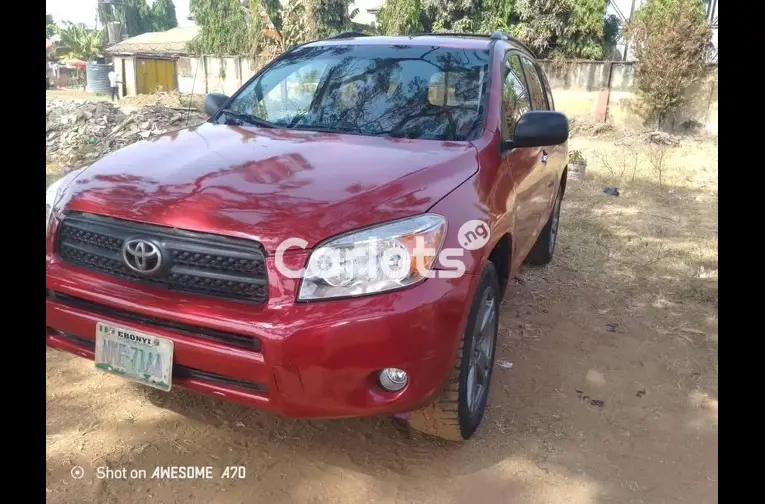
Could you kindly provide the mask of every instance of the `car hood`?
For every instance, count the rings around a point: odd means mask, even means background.
[[[65,210],[86,212],[165,226],[258,240],[272,252],[286,238],[299,238],[307,241],[309,247],[333,235],[377,223],[422,213],[477,171],[476,149],[468,142],[447,142],[219,125],[204,123],[197,127],[181,130],[136,143],[105,156],[83,171],[67,188],[62,200]]]

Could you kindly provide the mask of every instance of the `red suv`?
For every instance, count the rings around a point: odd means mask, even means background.
[[[46,345],[94,360],[97,368],[167,391],[174,385],[294,417],[319,419],[403,414],[415,429],[449,439],[468,439],[480,424],[487,399],[497,339],[499,307],[509,279],[524,261],[540,265],[552,260],[566,180],[568,125],[566,117],[555,111],[547,79],[530,51],[515,39],[499,33],[489,36],[452,34],[381,37],[346,34],[293,48],[266,66],[231,97],[209,94],[205,105],[211,119],[202,124],[130,145],[62,178],[46,193]]]

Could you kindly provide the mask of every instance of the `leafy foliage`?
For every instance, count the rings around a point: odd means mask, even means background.
[[[432,31],[437,32],[470,32],[477,31],[478,27],[478,22],[482,8],[483,0],[427,0],[426,8],[428,17],[432,18]]]
[[[605,17],[606,0],[389,0],[382,9],[378,17],[384,34],[404,34],[422,30],[437,32],[467,32],[490,33],[498,30],[513,34],[528,43],[541,58],[559,56],[575,58],[602,59],[610,47],[615,46],[619,28],[618,19],[614,16]],[[419,17],[413,12],[417,8],[420,12]],[[421,1],[423,6],[416,7]]]
[[[127,32],[131,37],[144,33],[149,32],[153,30],[153,23],[150,9],[145,0],[125,0],[124,15]]]
[[[189,50],[200,54],[227,55],[250,54],[250,37],[247,12],[242,8],[238,0],[190,0],[190,10],[194,17],[196,23],[200,28],[200,33],[189,45]]]
[[[103,25],[113,22],[123,23],[127,34],[132,37],[151,31],[162,31],[177,26],[175,14],[175,8],[172,0],[155,0],[153,7],[149,7],[146,0],[125,0],[122,5],[99,3],[97,7],[97,12],[99,20]]]
[[[48,14],[46,14],[46,37],[49,38],[55,34],[56,32],[56,28],[52,15]]]
[[[153,31],[165,31],[169,29],[177,27],[178,23],[177,23],[175,7],[172,0],[155,0],[151,8],[151,15]]]
[[[483,0],[483,7],[480,18],[479,27],[479,31],[486,33],[492,33],[497,30],[509,33],[514,33],[514,26],[518,21],[516,0]]]
[[[65,58],[76,59],[86,61],[94,60],[102,56],[102,49],[105,41],[103,30],[99,30],[89,29],[84,23],[77,24],[66,22],[63,28],[56,28],[57,33],[61,39],[57,52]]]
[[[345,31],[350,27],[352,15],[349,11],[349,7],[353,2],[353,0],[309,0],[307,3],[308,8],[307,13],[310,17],[309,19],[315,20],[318,36],[322,38]]]
[[[298,44],[319,38],[319,26],[316,16],[316,8],[318,4],[318,0],[289,0],[283,12],[283,28],[282,32],[284,48],[286,50]]]
[[[245,8],[236,0],[192,0],[191,9],[197,23],[201,28],[201,33],[190,45],[190,50],[200,53],[221,55],[226,54],[237,54],[268,59],[301,43],[326,37],[350,29],[351,18],[356,12],[348,12],[352,0],[289,0],[283,4],[278,0],[250,0]]]
[[[377,17],[381,33],[388,35],[402,35],[424,31],[420,13],[421,13],[421,0],[387,0],[380,9]]]
[[[616,45],[619,39],[620,33],[621,23],[619,19],[616,15],[611,14],[605,18],[604,26],[603,43],[606,54],[604,54],[604,59],[612,59],[608,57],[616,52]]]
[[[250,0],[250,56],[254,58],[261,58],[270,59],[289,48],[306,41],[317,33],[316,24],[308,22],[306,3],[302,0],[289,0],[283,7],[279,4],[279,0]]]
[[[614,32],[614,20],[605,16],[607,4],[606,0],[518,0],[518,12],[520,20],[516,33],[535,50],[537,57],[545,58],[558,57],[596,59],[602,59],[609,47],[614,45],[618,31]],[[609,29],[608,34],[612,39],[606,37],[606,28],[607,24]]]
[[[658,121],[659,128],[666,127],[666,122],[685,102],[688,88],[698,82],[705,73],[705,65],[711,39],[711,28],[705,18],[705,9],[702,0],[648,0],[635,13],[626,30],[626,37],[633,45],[636,58],[635,68],[638,82],[638,99],[647,121]]]
[[[442,32],[470,32],[489,33],[499,30],[511,33],[530,43],[540,57],[560,56],[597,59],[602,59],[608,48],[615,44],[619,26],[615,17],[605,18],[606,0],[387,0],[378,13],[379,30],[382,34],[399,35],[425,31]],[[228,52],[235,48],[252,56],[267,54],[275,55],[300,43],[325,37],[350,29],[355,12],[349,12],[350,0],[250,0],[248,8],[235,9],[241,3],[234,0],[191,0],[192,11],[203,32],[194,50],[222,54],[217,48],[226,45]],[[226,29],[209,28],[219,20],[225,20]],[[242,32],[247,32],[248,43],[243,40]],[[229,39],[229,43],[223,45],[222,38]]]

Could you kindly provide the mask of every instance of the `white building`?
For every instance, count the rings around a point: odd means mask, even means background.
[[[380,8],[384,4],[384,0],[356,0],[351,7],[351,13],[354,9],[358,9],[358,13],[352,19],[353,22],[366,25],[377,24],[377,14]]]

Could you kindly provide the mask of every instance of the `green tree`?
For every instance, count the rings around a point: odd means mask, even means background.
[[[430,30],[434,32],[470,32],[477,31],[479,27],[478,23],[481,16],[483,0],[426,0],[424,7],[426,16],[429,20]]]
[[[104,25],[108,23],[117,22],[124,24],[124,32],[131,37],[154,30],[154,17],[151,9],[145,0],[124,0],[124,3],[118,5],[114,4],[98,3],[97,8],[97,13],[99,21]],[[155,4],[158,3],[168,3],[163,0],[156,0]]]
[[[281,45],[279,51],[283,51],[302,43],[319,38],[319,33],[318,24],[312,14],[314,10],[314,0],[288,0],[281,14],[282,22],[282,26],[280,35],[281,39]]]
[[[151,8],[151,16],[153,28],[153,31],[165,31],[178,26],[174,4],[172,0],[155,0]]]
[[[189,45],[190,50],[199,54],[222,55],[242,55],[250,53],[251,44],[247,11],[241,7],[239,0],[190,0],[190,10],[196,23],[200,28],[200,33]]]
[[[312,18],[315,19],[318,26],[318,35],[323,38],[340,33],[344,31],[348,31],[351,26],[351,18],[355,16],[359,9],[350,12],[350,7],[354,0],[310,0],[309,5],[311,5],[313,12]]]
[[[349,12],[350,0],[290,0],[283,4],[276,0],[249,0],[250,56],[269,60],[278,54],[299,44],[333,35],[351,29],[351,19],[357,11]]]
[[[603,56],[607,57],[616,50],[616,45],[620,35],[621,23],[618,17],[612,14],[605,18],[603,43],[606,54]]]
[[[556,46],[557,51],[568,57],[575,57],[591,59],[603,59],[606,50],[605,39],[606,14],[607,2],[603,0],[575,0],[569,2],[569,13],[566,27],[559,35]]]
[[[131,37],[139,35],[153,30],[153,23],[151,10],[146,1],[147,0],[125,0],[124,7],[124,17],[128,35]]]
[[[606,0],[519,0],[517,5],[520,22],[516,29],[516,34],[531,46],[540,58],[554,57],[602,59],[610,42],[606,40]]]
[[[56,30],[61,39],[57,52],[66,58],[76,59],[86,61],[94,60],[102,56],[102,51],[105,39],[103,30],[99,30],[89,29],[84,23],[77,24],[66,22],[63,28],[57,28]]]
[[[424,31],[421,15],[422,9],[420,0],[387,0],[378,12],[379,29],[383,35],[403,35],[420,32]]]
[[[478,21],[479,29],[482,33],[492,33],[499,30],[508,33],[513,33],[518,20],[516,4],[516,0],[483,0],[482,7]]]
[[[687,101],[687,90],[704,76],[711,38],[711,28],[706,20],[704,3],[700,0],[648,0],[634,14],[624,34],[632,45],[636,59],[635,68],[638,87],[638,99],[647,122],[656,121],[660,129],[674,127],[674,113]]]
[[[48,14],[46,14],[46,37],[49,38],[55,34],[56,32],[56,28],[52,15]]]

